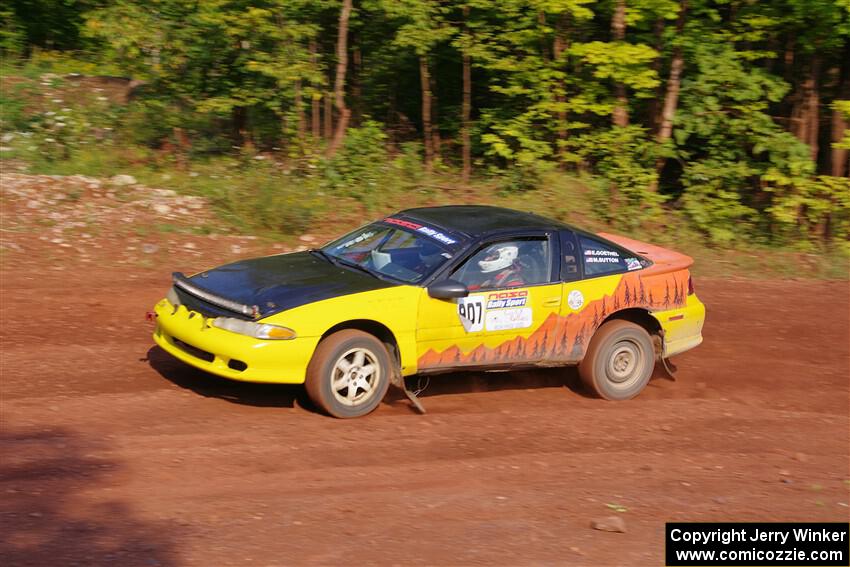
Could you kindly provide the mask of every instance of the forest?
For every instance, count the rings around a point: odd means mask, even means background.
[[[406,180],[407,187],[497,185],[499,194],[528,195],[560,178],[577,179],[592,190],[592,207],[604,223],[628,229],[665,226],[672,215],[717,246],[742,240],[772,244],[850,250],[850,184],[847,177],[850,146],[850,0],[92,0],[10,0],[0,10],[3,76],[24,75],[33,65],[129,79],[127,104],[76,113],[27,108],[24,89],[4,81],[2,131],[33,132],[41,158],[58,163],[89,147],[139,148],[179,169],[228,155],[244,168],[267,167],[287,176],[286,200],[248,201],[254,211],[268,201],[291,211],[333,191],[367,203],[387,186]]]

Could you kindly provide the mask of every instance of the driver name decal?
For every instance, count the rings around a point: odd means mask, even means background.
[[[585,263],[606,263],[617,264],[620,260],[620,256],[616,251],[604,250],[585,250]]]

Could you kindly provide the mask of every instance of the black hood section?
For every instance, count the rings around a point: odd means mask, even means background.
[[[189,278],[192,285],[214,296],[249,306],[257,306],[260,318],[316,301],[398,285],[332,263],[309,252],[299,252],[239,261],[203,272]],[[228,316],[250,319],[250,317],[222,308],[189,293],[179,287],[175,287],[181,302],[189,308],[211,316]]]

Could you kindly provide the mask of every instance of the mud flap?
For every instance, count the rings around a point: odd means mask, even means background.
[[[676,381],[675,372],[677,369],[669,359],[662,357],[661,360],[668,377],[672,381]]]
[[[666,378],[672,381],[676,381],[675,372],[677,369],[675,365],[668,359],[664,357],[665,347],[664,340],[665,340],[663,328],[659,334],[653,335],[653,340],[656,350],[657,357],[661,362],[666,374]]]
[[[405,395],[417,411],[421,414],[425,414],[426,411],[415,393],[408,389],[405,379],[398,370],[393,374],[391,381],[392,384],[402,390]]]

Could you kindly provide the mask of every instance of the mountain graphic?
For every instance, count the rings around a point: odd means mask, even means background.
[[[538,328],[526,338],[519,336],[508,340],[495,347],[488,347],[482,343],[465,353],[456,344],[440,352],[430,349],[417,360],[419,369],[458,367],[465,366],[485,366],[499,364],[537,362],[548,360],[563,362],[577,362],[581,360],[596,329],[613,313],[630,308],[641,308],[653,311],[674,309],[685,305],[689,274],[686,270],[642,277],[638,272],[624,274],[613,293],[587,303],[582,310],[562,316],[552,312]]]

